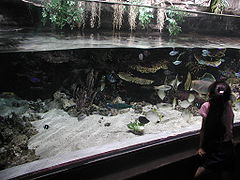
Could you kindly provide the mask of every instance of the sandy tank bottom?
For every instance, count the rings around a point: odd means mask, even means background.
[[[127,126],[128,123],[132,122],[144,113],[148,113],[147,117],[151,121],[144,126],[144,134],[140,136],[156,135],[160,138],[164,138],[200,129],[201,125],[201,116],[184,115],[182,112],[172,109],[171,105],[161,104],[156,105],[147,105],[143,107],[143,113],[139,114],[134,112],[133,108],[129,108],[114,116],[103,116],[98,114],[90,115],[78,122],[78,118],[69,116],[68,113],[60,109],[53,109],[45,113],[39,113],[42,119],[32,122],[32,123],[39,132],[31,138],[28,145],[30,149],[35,149],[36,155],[40,155],[40,159],[62,154],[65,153],[84,149],[96,146],[99,146],[116,142],[126,142],[133,138],[138,138],[139,136],[132,133]],[[240,111],[234,111],[235,117],[234,122],[240,122]],[[159,123],[159,118],[152,112],[160,113],[164,116]],[[43,127],[48,124],[48,129]]]

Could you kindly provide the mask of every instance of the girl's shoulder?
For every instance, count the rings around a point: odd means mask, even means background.
[[[209,102],[206,102],[202,104],[200,110],[199,108],[199,113],[202,117],[206,118],[207,115],[209,110],[210,104]]]
[[[204,103],[201,105],[201,108],[207,108],[207,110],[210,106],[210,103],[208,101]]]

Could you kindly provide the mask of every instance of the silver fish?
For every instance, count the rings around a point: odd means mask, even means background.
[[[172,56],[174,56],[178,54],[179,52],[180,51],[173,50],[171,51],[170,51],[169,55]]]
[[[204,75],[199,79],[202,80],[207,81],[214,82],[217,80],[215,78],[212,74],[208,73],[204,73]]]
[[[145,56],[141,53],[140,52],[139,56],[138,56],[140,61],[142,61],[144,57]]]
[[[182,100],[184,101],[179,100],[178,103],[179,107],[180,105],[181,107],[186,109],[187,108],[192,104],[186,100]]]
[[[173,110],[174,109],[176,108],[177,100],[175,96],[172,103]]]
[[[166,94],[164,90],[158,90],[157,93],[160,99],[163,100],[165,98]]]
[[[178,65],[182,63],[182,61],[177,60],[173,62],[174,65]]]
[[[194,95],[190,93],[188,99],[187,98],[188,102],[192,103],[195,99],[195,96]]]
[[[209,56],[211,52],[208,50],[204,49],[203,51],[202,49],[202,56],[207,57],[205,56]]]
[[[208,92],[208,88],[212,83],[211,81],[199,80],[193,80],[191,84],[191,90],[193,90],[199,93],[200,94],[207,94]]]
[[[176,90],[181,83],[178,79],[178,74],[177,74],[174,80],[171,81],[170,84],[173,88],[174,89]]]
[[[171,86],[167,85],[162,85],[158,86],[154,86],[154,89],[158,90],[167,91],[171,89]]]
[[[191,122],[192,117],[193,119],[193,114],[187,109],[185,109],[181,114],[182,118],[185,120],[187,121],[185,122],[189,122],[187,123]]]

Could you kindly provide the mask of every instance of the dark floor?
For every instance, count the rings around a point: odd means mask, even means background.
[[[191,180],[197,168],[198,161],[198,157],[197,156],[193,156],[193,157],[179,161],[163,167],[138,175],[134,177],[129,178],[128,180],[134,180],[145,179],[149,180],[154,179],[158,179],[179,180]],[[220,177],[220,173],[214,173],[206,175],[202,180],[239,180],[240,178],[240,143],[235,144],[236,156],[235,166],[233,171],[229,173],[224,172]]]

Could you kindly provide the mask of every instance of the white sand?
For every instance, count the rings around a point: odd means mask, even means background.
[[[113,116],[90,115],[81,121],[78,121],[77,118],[72,117],[62,110],[57,109],[53,109],[48,112],[41,115],[43,119],[33,122],[33,125],[38,129],[39,133],[32,137],[29,142],[29,148],[36,149],[36,154],[41,156],[39,158],[46,158],[64,153],[83,149],[115,142],[126,141],[131,138],[136,138],[139,136],[129,132],[127,125],[129,122],[133,121],[144,114],[136,114],[133,109],[130,108],[127,112]],[[145,125],[144,136],[153,134],[157,134],[159,138],[164,138],[186,132],[197,130],[201,127],[201,116],[195,116],[189,120],[183,119],[180,112],[171,108],[173,107],[161,107],[157,109],[157,111],[164,114],[164,117],[160,123],[156,123],[156,119],[152,118],[149,123]],[[156,106],[144,106],[144,112],[148,112],[151,108],[156,108]],[[238,110],[238,115],[235,111],[235,122],[240,121],[240,113]],[[43,125],[49,125],[49,129],[44,129]],[[105,126],[105,123],[111,123],[110,126]]]

